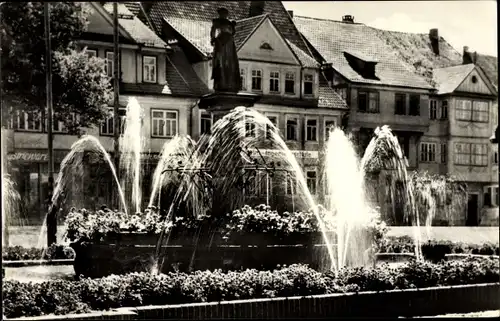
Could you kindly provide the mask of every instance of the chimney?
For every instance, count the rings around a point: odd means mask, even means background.
[[[432,29],[430,29],[429,33],[429,37],[431,45],[432,50],[435,55],[439,55],[439,35],[437,27]]]
[[[468,46],[464,46],[463,49],[463,59],[462,64],[468,64],[475,63],[475,58],[477,58],[477,53],[474,53],[474,54],[469,51],[469,47]]]
[[[344,15],[342,18],[342,22],[349,23],[354,23],[354,16],[350,15]]]
[[[294,14],[293,10],[288,10],[288,13],[293,20]]]
[[[252,17],[261,15],[264,13],[265,1],[251,1],[250,6],[249,18],[250,17]]]

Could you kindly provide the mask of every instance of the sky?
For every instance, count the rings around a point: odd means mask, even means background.
[[[498,56],[497,39],[497,6],[496,1],[486,0],[478,0],[474,1],[302,1],[282,1],[287,10],[293,10],[295,15],[336,20],[341,20],[343,15],[353,15],[355,21],[377,28],[396,31],[416,33],[428,33],[431,28],[438,28],[439,34],[458,51],[462,53],[464,46],[468,46],[470,51],[476,51],[483,54]]]

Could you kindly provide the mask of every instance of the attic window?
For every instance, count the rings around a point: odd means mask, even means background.
[[[267,50],[273,50],[273,49],[270,45],[269,43],[265,42],[261,44],[260,49]]]
[[[473,84],[477,83],[477,78],[474,74],[471,78],[472,83],[475,83]]]
[[[375,74],[375,67],[378,62],[375,59],[359,53],[355,53],[346,51],[344,51],[344,56],[353,70],[355,71],[364,78],[367,79],[380,80]]]

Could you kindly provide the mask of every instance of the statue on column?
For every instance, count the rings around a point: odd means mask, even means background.
[[[214,81],[214,90],[218,92],[226,92],[237,93],[240,89],[240,71],[236,48],[234,41],[235,28],[236,22],[228,20],[228,10],[224,8],[221,8],[217,11],[220,17],[213,19],[213,23],[210,34],[212,47],[214,47],[213,51],[212,72],[212,78]]]

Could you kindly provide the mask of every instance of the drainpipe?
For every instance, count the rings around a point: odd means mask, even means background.
[[[299,98],[301,102],[303,98],[303,74],[304,68],[302,65],[300,69],[299,88]],[[302,150],[305,150],[305,138],[306,134],[305,129],[305,121],[302,122],[301,131],[301,145]]]
[[[193,137],[193,109],[199,104],[200,100],[198,99],[197,99],[194,104],[190,107],[189,125],[189,132],[191,137]]]

